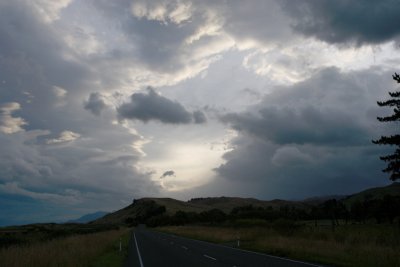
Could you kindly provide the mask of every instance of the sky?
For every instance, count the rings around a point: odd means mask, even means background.
[[[390,184],[388,176],[380,171],[386,166],[378,157],[392,151],[389,147],[375,145],[370,141],[396,131],[395,124],[377,122],[376,117],[390,114],[391,110],[376,106],[376,101],[388,99],[388,91],[398,90],[398,86],[391,78],[400,66],[400,2],[396,0],[373,1],[283,0],[217,0],[117,0],[0,0],[0,225],[66,221],[97,210],[114,211],[129,205],[133,199],[144,197],[171,197],[184,200],[196,197],[228,196],[251,197],[267,200],[276,198],[296,200],[316,196],[354,193],[370,187]]]

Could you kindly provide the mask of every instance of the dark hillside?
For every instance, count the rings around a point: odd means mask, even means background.
[[[346,204],[344,205],[350,206],[356,202],[359,201],[361,202],[369,200],[379,200],[383,199],[385,195],[396,196],[400,196],[400,183],[398,182],[393,182],[393,183],[389,185],[384,187],[380,187],[372,188],[362,191],[356,194],[350,195],[342,201]]]

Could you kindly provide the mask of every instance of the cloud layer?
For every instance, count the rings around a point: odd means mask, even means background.
[[[190,198],[194,196],[241,195],[264,198],[281,197],[291,198],[328,193],[345,193],[385,183],[378,155],[386,154],[385,148],[373,146],[369,141],[394,130],[390,125],[379,125],[375,118],[386,113],[375,105],[376,100],[382,100],[393,87],[390,76],[398,68],[400,61],[397,49],[399,25],[397,17],[400,5],[395,1],[278,1],[274,0],[228,1],[157,0],[153,1],[115,1],[97,0],[79,1],[17,0],[0,2],[0,211],[0,224],[55,220],[60,221],[98,210],[114,210],[131,203],[132,198],[159,196]],[[168,179],[159,179],[161,174],[167,175]]]

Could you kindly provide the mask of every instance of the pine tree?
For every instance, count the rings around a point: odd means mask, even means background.
[[[390,155],[380,157],[380,159],[388,163],[387,167],[382,171],[385,172],[390,173],[390,179],[394,181],[400,178],[400,135],[398,134],[388,136],[383,136],[378,140],[371,141],[376,144],[383,145],[389,145],[397,147],[394,153]],[[394,114],[386,117],[378,117],[377,119],[381,122],[393,122],[400,121],[400,90],[395,92],[389,92],[391,99],[382,102],[378,101],[377,104],[382,107],[392,107],[394,110]],[[400,83],[400,75],[396,73],[393,75],[393,79],[399,83]]]

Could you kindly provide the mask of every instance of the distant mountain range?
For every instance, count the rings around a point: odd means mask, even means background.
[[[109,213],[108,212],[102,211],[98,211],[96,212],[84,215],[77,219],[71,220],[70,220],[66,223],[87,223],[91,221],[93,221],[102,217]]]
[[[400,183],[395,182],[390,185],[383,187],[371,188],[358,193],[347,196],[337,195],[310,198],[300,201],[290,201],[277,199],[266,201],[253,198],[225,197],[218,197],[196,198],[186,201],[182,201],[170,198],[144,198],[135,200],[132,204],[122,209],[106,215],[91,222],[97,224],[125,224],[128,220],[133,220],[142,216],[161,206],[165,207],[165,213],[168,215],[174,215],[177,211],[192,212],[198,213],[213,209],[218,209],[228,214],[233,208],[252,205],[254,207],[270,207],[274,209],[279,209],[280,207],[287,206],[303,209],[308,209],[325,201],[331,199],[341,200],[347,207],[356,201],[362,201],[370,199],[378,199],[387,194],[395,196],[400,196]]]

